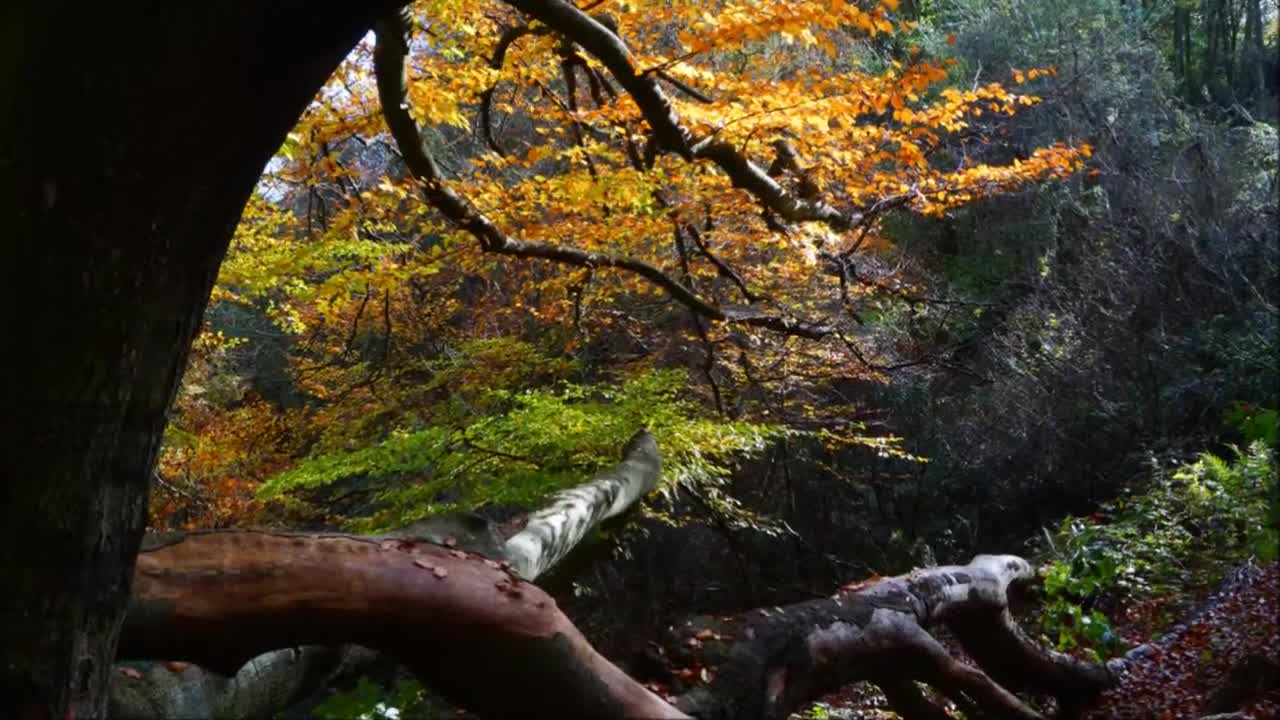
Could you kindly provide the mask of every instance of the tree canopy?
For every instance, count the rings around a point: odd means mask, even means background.
[[[966,203],[1077,172],[1091,153],[1087,142],[1071,138],[996,161],[982,152],[1014,114],[1040,100],[992,81],[959,86],[947,75],[956,60],[921,50],[918,25],[895,3],[751,3],[706,14],[698,5],[630,3],[583,12],[561,2],[542,6],[437,2],[416,4],[360,43],[317,96],[268,168],[234,236],[159,472],[174,491],[158,493],[153,504],[161,519],[187,505],[172,478],[215,483],[204,509],[185,511],[183,523],[226,523],[257,492],[265,498],[362,474],[375,478],[432,471],[433,483],[390,491],[398,520],[421,516],[447,486],[474,487],[473,476],[493,481],[472,501],[535,500],[585,467],[599,467],[635,423],[650,425],[668,450],[670,487],[694,489],[734,520],[752,520],[714,485],[725,470],[714,458],[756,450],[781,431],[814,433],[832,446],[854,443],[903,456],[894,439],[811,399],[821,386],[857,379],[879,382],[890,368],[930,361],[866,330],[866,317],[896,306],[946,305],[908,270],[894,266],[885,218],[896,211],[935,217]],[[272,377],[256,377],[246,400],[220,411],[213,386],[240,343],[272,356]],[[623,377],[700,355],[691,365],[717,423],[677,391],[688,382],[671,371],[633,377],[618,390],[592,390],[591,379]],[[1053,75],[1054,69],[1027,67],[1003,73],[1012,88]],[[528,390],[558,381],[561,390]]]

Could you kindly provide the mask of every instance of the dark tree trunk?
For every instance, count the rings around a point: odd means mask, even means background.
[[[1260,0],[1246,0],[1244,42],[1242,68],[1246,74],[1245,81],[1247,97],[1259,107],[1265,99],[1265,72],[1267,57],[1263,39],[1263,15]]]
[[[303,2],[275,3],[80,5],[22,2],[0,9],[0,192],[10,317],[6,324],[5,487],[0,503],[0,717],[83,718],[103,716],[108,678],[144,523],[148,483],[171,398],[234,226],[262,168],[325,78],[372,23],[373,14],[396,3],[357,3],[324,13]]]

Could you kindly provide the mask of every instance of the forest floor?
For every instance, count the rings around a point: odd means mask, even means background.
[[[1116,618],[1117,631],[1134,645],[1160,634],[1159,639],[1151,640],[1151,649],[1114,688],[1103,695],[1085,720],[1189,720],[1218,714],[1224,720],[1272,720],[1280,717],[1280,562],[1260,566],[1249,563],[1233,572],[1214,593],[1175,627],[1164,632],[1153,626],[1152,602],[1124,609]],[[871,686],[859,683],[824,699],[818,707],[797,717],[848,720],[888,720],[898,716],[888,711],[884,697]]]
[[[1139,661],[1117,686],[1103,695],[1088,720],[1159,720],[1200,717],[1217,713],[1237,713],[1233,717],[1261,720],[1280,718],[1280,564],[1270,563],[1264,566],[1246,565],[1232,573],[1220,590],[1178,627],[1157,643],[1149,661]],[[1141,618],[1141,612],[1121,615]]]

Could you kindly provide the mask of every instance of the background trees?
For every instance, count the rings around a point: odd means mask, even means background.
[[[892,5],[843,5],[835,15],[816,5],[727,8],[715,22],[697,19],[692,10],[630,5],[612,9],[604,25],[566,6],[531,11],[536,22],[587,24],[569,42],[508,8],[438,4],[420,7],[353,52],[286,142],[249,209],[225,268],[197,373],[218,379],[182,396],[160,475],[171,490],[156,495],[159,517],[189,523],[221,501],[212,496],[192,504],[202,478],[217,478],[212,495],[245,501],[244,488],[272,477],[305,451],[315,459],[264,485],[261,492],[280,499],[364,474],[360,493],[400,506],[398,521],[428,512],[444,491],[465,492],[469,476],[498,479],[469,502],[531,501],[580,469],[601,463],[637,419],[652,426],[669,454],[671,487],[691,490],[730,522],[753,521],[717,484],[726,469],[709,458],[763,447],[785,429],[802,430],[830,445],[858,445],[897,454],[892,438],[872,436],[840,405],[821,398],[834,383],[878,379],[889,366],[932,361],[861,331],[863,307],[874,301],[904,305],[934,302],[887,262],[882,218],[894,209],[930,215],[1038,179],[1067,176],[1091,152],[1087,144],[1053,144],[989,164],[967,159],[996,126],[982,117],[1006,116],[1037,101],[988,82],[967,91],[940,87],[948,60],[901,50],[901,60],[877,54],[891,31],[914,32]],[[687,366],[718,422],[697,424],[698,404],[672,393],[686,381],[669,371],[636,378],[597,412],[571,409],[589,397],[616,395],[600,383],[672,366]],[[236,436],[213,409],[220,405],[239,418],[274,416],[277,431]],[[239,384],[231,365],[261,351],[272,355]],[[571,380],[569,391],[518,395],[532,386]],[[556,432],[570,410],[585,424]]]

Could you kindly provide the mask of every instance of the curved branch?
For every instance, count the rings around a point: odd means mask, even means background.
[[[197,666],[150,663],[128,666],[112,685],[111,716],[137,719],[173,717],[247,719],[269,716],[341,678],[356,677],[385,656],[358,645],[309,645],[259,654],[236,671],[237,658],[256,649],[247,645],[229,657],[215,656],[223,675]],[[622,449],[622,462],[605,470],[586,483],[557,495],[551,504],[534,513],[523,531],[503,542],[490,522],[469,514],[437,515],[375,540],[400,539],[446,546],[455,560],[481,555],[507,564],[523,578],[531,581],[560,561],[582,538],[602,521],[623,512],[657,484],[661,466],[660,453],[652,435],[642,429]],[[243,567],[222,573],[226,590],[255,578],[252,570]],[[162,659],[205,660],[185,648],[155,648],[152,652]],[[347,536],[297,536],[291,536],[299,546],[316,550],[315,540]],[[152,536],[149,541],[152,549],[174,543],[174,537]],[[227,550],[237,563],[261,562],[248,554]],[[229,543],[237,548],[252,545],[249,534]],[[354,643],[361,631],[348,628],[348,639]],[[296,641],[314,643],[325,641],[317,635]],[[180,565],[160,574],[190,572]],[[332,571],[344,572],[340,558]],[[127,652],[145,654],[136,648]]]
[[[702,254],[716,269],[719,275],[728,279],[737,287],[748,303],[754,303],[762,299],[761,297],[751,291],[739,273],[715,254],[711,250],[704,240],[696,227],[691,224],[685,227],[687,233]]]
[[[1000,682],[1009,666],[1026,666],[1026,686],[1052,693],[1065,703],[1090,699],[1116,681],[1116,669],[1083,662],[1041,648],[1021,634],[1002,629],[1010,585],[1029,582],[1036,575],[1028,562],[1015,556],[980,555],[964,566],[945,566],[849,585],[829,598],[750,612],[717,636],[731,643],[714,651],[729,658],[717,668],[714,682],[680,697],[678,705],[702,718],[781,719],[811,699],[861,679],[883,684],[905,717],[935,720],[945,716],[910,687],[913,680],[924,681],[956,699],[968,699],[982,711],[998,718],[1044,719]],[[939,623],[974,639],[999,637],[978,660],[982,670],[955,660],[926,629]],[[673,639],[671,655],[678,656],[706,630],[691,626]]]
[[[508,3],[579,45],[602,62],[623,88],[639,105],[663,149],[679,154],[689,160],[694,158],[688,131],[680,126],[673,107],[652,76],[636,74],[630,54],[622,40],[597,19],[564,0],[508,0]]]
[[[605,520],[622,514],[656,486],[661,473],[661,459],[655,439],[649,432],[642,430],[632,437],[625,447],[622,462],[603,471],[587,482],[555,494],[549,503],[530,516],[524,529],[507,540],[503,548],[504,554],[521,578],[537,578],[559,561],[580,542],[587,533]]]
[[[425,542],[405,539],[235,531],[195,532],[146,549],[138,557],[129,612],[120,639],[119,658],[174,658],[232,671],[261,652],[306,643],[356,643],[381,650],[403,662],[425,683],[446,697],[487,717],[666,718],[685,717],[597,653],[546,593],[483,557]]]
[[[519,25],[506,29],[499,38],[489,62],[489,68],[496,70],[501,70],[505,62],[506,53],[514,42],[527,35],[540,35],[547,34],[547,30],[543,28],[531,28],[527,25]],[[490,149],[499,155],[504,157],[508,154],[497,142],[493,134],[491,118],[492,110],[492,97],[497,88],[496,84],[482,92],[479,98],[480,126],[483,138]]]
[[[510,4],[581,46],[601,62],[632,97],[653,131],[657,149],[673,152],[690,161],[700,158],[708,159],[722,169],[736,187],[743,188],[774,213],[792,222],[821,221],[841,232],[862,222],[858,213],[845,214],[822,202],[802,199],[788,192],[757,165],[728,143],[714,139],[714,135],[694,143],[688,130],[682,126],[673,105],[660,88],[656,74],[637,73],[630,54],[621,38],[596,20],[565,0],[506,0]]]
[[[587,268],[615,268],[639,275],[666,291],[672,298],[706,318],[755,326],[786,334],[818,339],[834,334],[834,328],[750,309],[722,309],[712,304],[657,266],[631,257],[547,243],[531,242],[510,237],[459,193],[444,184],[442,170],[429,152],[414,120],[409,112],[405,67],[411,23],[404,11],[380,19],[376,27],[377,40],[373,55],[379,96],[385,119],[408,168],[418,182],[423,197],[449,220],[476,238],[484,251],[496,254],[542,259]],[[617,38],[589,17],[583,16],[605,34]]]

